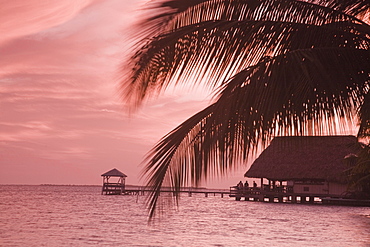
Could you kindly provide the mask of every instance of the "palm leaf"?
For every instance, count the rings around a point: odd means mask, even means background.
[[[210,88],[219,88],[213,104],[187,120],[162,139],[146,157],[147,164],[143,172],[147,177],[147,185],[153,190],[148,199],[151,219],[165,197],[159,197],[161,188],[166,185],[174,192],[176,204],[179,197],[179,190],[182,186],[197,185],[207,177],[223,175],[237,164],[243,162],[260,147],[266,145],[275,135],[292,135],[333,133],[340,128],[344,128],[341,123],[353,121],[357,113],[360,118],[362,134],[368,133],[368,99],[370,67],[370,27],[360,18],[368,14],[370,5],[369,1],[309,0],[305,1],[287,0],[262,1],[258,0],[170,0],[158,2],[142,24],[142,31],[136,36],[139,40],[130,64],[133,69],[122,85],[127,100],[138,104],[153,93],[158,94],[172,84],[191,82],[195,85],[205,81]]]
[[[159,190],[164,182],[176,192],[181,186],[196,185],[207,177],[222,175],[236,164],[250,156],[260,145],[264,146],[275,134],[293,135],[330,133],[337,129],[337,118],[345,119],[350,121],[353,116],[353,109],[362,104],[368,90],[369,75],[363,71],[363,66],[370,66],[370,54],[367,50],[349,49],[320,48],[295,51],[272,58],[265,58],[258,64],[239,73],[226,83],[218,99],[214,104],[190,118],[173,131],[157,145],[147,158],[149,162],[145,171],[149,178],[148,185]],[[150,195],[150,202],[151,216],[154,216],[159,194],[157,190]],[[307,71],[302,73],[302,67]],[[177,201],[178,194],[174,193]]]
[[[360,124],[358,133],[358,137],[369,137],[370,135],[370,95],[368,94],[367,93],[362,104],[360,108],[359,106],[359,113],[358,111],[359,120]]]
[[[210,21],[199,24],[195,24],[155,38],[133,57],[136,62],[131,79],[124,89],[127,98],[137,103],[143,100],[147,94],[153,91],[159,92],[167,87],[172,82],[177,83],[190,80],[202,81],[198,79],[207,77],[209,86],[214,87],[240,70],[254,64],[262,57],[267,55],[274,56],[298,48],[302,49],[314,47],[342,47],[367,49],[370,42],[360,25],[344,22],[328,24],[321,26],[283,22],[261,21]]]
[[[298,23],[315,24],[320,25],[340,20],[353,22],[355,21],[362,22],[353,16],[362,13],[367,12],[369,8],[369,4],[362,0],[340,1],[336,0],[310,1],[280,0],[261,1],[257,0],[189,0],[185,1],[181,0],[171,0],[167,1],[159,1],[150,6],[154,13],[139,24],[142,31],[139,36],[152,37],[161,33],[198,23],[217,20],[260,20],[281,21]],[[286,13],[292,13],[287,15]]]
[[[176,199],[178,199],[179,193],[178,194],[179,188],[188,183],[188,179],[191,178],[191,182],[196,184],[202,176],[198,173],[202,171],[200,166],[196,163],[198,160],[194,158],[194,153],[192,149],[192,146],[199,142],[199,137],[203,132],[201,126],[202,124],[212,112],[213,104],[187,120],[161,140],[149,154],[146,159],[148,162],[143,172],[148,176],[147,186],[152,189],[149,199],[150,217],[154,217],[156,211],[155,210],[157,206],[161,187],[164,185],[172,188]]]

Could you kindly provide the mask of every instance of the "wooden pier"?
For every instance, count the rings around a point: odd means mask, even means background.
[[[219,196],[222,198],[226,195],[230,195],[230,191],[228,190],[215,189],[197,188],[182,188],[179,192],[179,193],[184,194],[184,193],[188,195],[190,197],[194,194],[204,194],[205,197],[212,196]],[[128,195],[144,195],[153,191],[153,189],[145,187],[137,186],[138,187],[130,186],[126,186],[125,193],[123,194]],[[162,193],[174,193],[174,191],[168,188],[164,188],[159,192]]]
[[[230,187],[230,192],[229,197],[235,197],[236,200],[239,201],[243,199],[247,201],[274,202],[287,203],[315,204],[322,203],[322,198],[331,196],[327,194],[301,193],[294,193],[290,186],[282,186],[273,190],[269,189],[262,189],[259,187],[250,187],[241,189],[236,186],[232,186],[234,187]]]
[[[142,186],[129,185],[125,186],[125,178],[128,176],[123,173],[115,168],[101,175],[103,178],[102,194],[109,195],[144,195],[147,193],[154,192],[153,188]],[[187,193],[190,198],[194,194],[204,194],[206,198],[210,195],[215,195],[213,196],[220,195],[222,199],[226,195],[230,194],[230,190],[214,189],[199,188],[191,187],[180,188],[182,189],[176,192],[180,194]],[[161,189],[160,193],[170,193],[174,194],[176,193],[172,188],[166,187]],[[114,182],[110,181],[112,177],[117,179]]]
[[[102,192],[102,194],[111,195],[120,195],[125,193],[125,185],[121,183],[103,183]]]

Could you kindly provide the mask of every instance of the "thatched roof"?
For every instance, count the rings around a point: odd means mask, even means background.
[[[102,176],[118,177],[128,177],[125,174],[115,168],[101,175]]]
[[[245,177],[266,178],[274,180],[283,180],[322,179],[327,181],[346,182],[343,171],[349,167],[344,160],[347,155],[357,153],[359,149],[359,145],[355,136],[303,136],[301,137],[276,137],[254,162],[249,170],[245,173]]]

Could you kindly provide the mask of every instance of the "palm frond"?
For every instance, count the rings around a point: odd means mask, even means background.
[[[231,115],[243,116],[243,125],[250,126],[254,132],[256,139],[267,140],[278,131],[287,135],[335,133],[337,118],[351,120],[355,110],[362,105],[369,89],[369,72],[362,69],[370,65],[370,54],[367,50],[323,48],[315,48],[315,49],[297,50],[272,58],[267,59],[256,68],[253,74],[240,73],[227,83],[218,100],[215,109],[212,118],[218,118],[221,122],[226,111]],[[325,128],[321,127],[323,123],[327,124]],[[253,133],[246,133],[250,138]],[[312,125],[317,127],[312,129]]]
[[[142,31],[136,36],[139,40],[129,65],[133,70],[121,85],[127,100],[139,105],[148,96],[159,93],[170,85],[189,82],[194,85],[205,82],[212,89],[218,88],[214,103],[187,120],[162,139],[146,157],[147,164],[143,172],[147,177],[147,183],[153,190],[148,199],[151,219],[162,202],[159,196],[162,186],[168,186],[173,192],[177,203],[180,187],[188,185],[197,185],[209,176],[223,175],[234,166],[243,162],[260,147],[266,145],[275,135],[304,135],[333,133],[358,116],[360,120],[360,135],[369,135],[369,110],[370,26],[360,18],[369,14],[370,2],[358,0],[341,1],[337,0],[273,0],[269,1],[253,0],[159,0],[142,24]]]
[[[363,71],[363,66],[370,66],[370,54],[367,50],[349,49],[319,48],[295,51],[272,58],[266,58],[256,65],[243,70],[226,83],[217,101],[209,107],[187,120],[167,136],[155,147],[147,158],[149,162],[144,172],[150,177],[148,185],[156,189],[150,196],[150,215],[154,216],[159,194],[163,181],[176,192],[182,187],[188,185],[197,185],[203,180],[210,176],[222,175],[235,164],[239,163],[251,155],[260,145],[264,146],[272,137],[280,132],[286,135],[310,135],[334,132],[338,128],[337,118],[351,120],[355,108],[362,104],[369,88],[369,75]],[[179,194],[175,194],[176,201]]]
[[[167,0],[151,5],[151,9],[154,9],[153,14],[139,24],[143,31],[139,36],[152,37],[164,32],[171,31],[186,26],[207,21],[220,20],[253,20],[278,21],[321,25],[332,22],[341,20],[354,22],[361,21],[355,18],[351,13],[360,13],[365,11],[369,8],[370,4],[360,0],[344,1],[327,0],[319,1],[274,0],[267,1],[251,0],[190,0],[186,1],[180,0]]]
[[[148,155],[146,159],[147,164],[142,173],[148,176],[147,185],[152,191],[149,197],[150,218],[154,217],[161,189],[163,185],[169,187],[173,190],[176,200],[180,194],[178,192],[181,187],[189,183],[189,179],[191,179],[191,183],[197,184],[202,176],[203,168],[199,165],[199,161],[194,155],[196,144],[199,144],[199,138],[204,131],[202,129],[202,123],[212,114],[213,104],[187,120],[162,139]]]
[[[347,1],[339,0],[318,0],[320,1],[314,0],[309,1],[322,6],[323,6],[352,16],[356,16],[360,15],[361,16],[369,12],[370,4],[368,1],[360,0],[345,0]]]
[[[124,86],[124,91],[127,99],[139,102],[143,100],[147,94],[154,91],[158,93],[171,82],[177,83],[191,80],[202,81],[198,79],[208,77],[208,86],[214,87],[242,69],[254,64],[261,58],[267,55],[274,56],[298,48],[302,49],[314,47],[343,47],[365,49],[369,48],[370,40],[359,25],[346,22],[333,23],[322,26],[282,22],[262,21],[209,21],[184,27],[173,32],[157,37],[139,51],[132,59],[136,61],[131,79]]]
[[[358,137],[363,138],[369,138],[370,136],[370,95],[367,93],[362,104],[359,108],[359,110],[358,114],[360,126],[359,125]]]
[[[370,146],[364,144],[361,149],[355,157],[350,161],[349,166],[350,166],[347,172],[349,179],[349,188],[353,190],[354,188],[356,194],[362,198],[370,198]]]

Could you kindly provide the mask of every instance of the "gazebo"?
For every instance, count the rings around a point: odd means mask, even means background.
[[[127,176],[123,173],[115,168],[101,175],[103,177],[103,181],[102,194],[111,195],[119,195],[124,194],[125,190],[125,179]],[[111,182],[108,180],[112,177],[119,178],[115,182]]]

